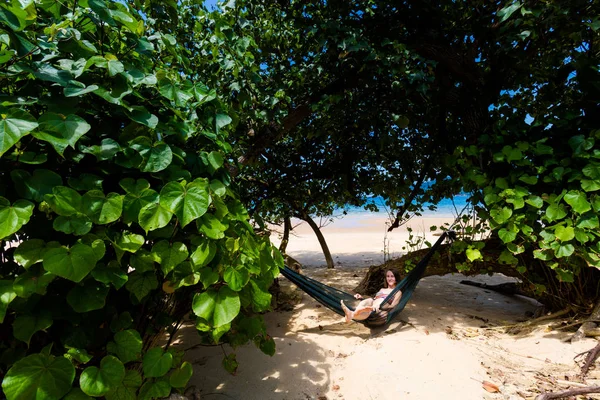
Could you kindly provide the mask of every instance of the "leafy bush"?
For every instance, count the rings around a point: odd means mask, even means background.
[[[182,23],[199,9],[180,6],[180,15],[159,23],[161,3],[146,2],[136,10],[123,3],[100,0],[50,1],[15,0],[0,6],[0,218],[1,259],[0,302],[3,390],[8,399],[105,397],[109,399],[158,398],[185,387],[193,372],[190,364],[182,361],[182,354],[157,342],[170,326],[172,334],[191,310],[202,339],[211,343],[228,342],[235,346],[252,340],[269,355],[274,353],[274,343],[267,335],[259,313],[271,307],[268,289],[283,260],[267,240],[256,236],[227,173],[226,160],[232,148],[227,139],[236,117],[229,104],[203,83],[187,61],[190,48],[179,40],[189,29]],[[230,371],[236,370],[235,355],[226,356],[224,364]]]

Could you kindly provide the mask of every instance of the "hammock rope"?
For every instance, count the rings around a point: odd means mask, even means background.
[[[392,304],[394,298],[398,291],[402,291],[402,296],[398,304],[391,310],[382,310],[378,313],[372,312],[367,320],[357,321],[363,323],[367,326],[373,327],[383,325],[388,323],[398,314],[404,309],[423,274],[429,262],[439,247],[447,237],[453,241],[455,238],[455,231],[445,231],[420,261],[395,287],[382,302],[382,306],[386,304]],[[360,300],[355,299],[353,295],[327,285],[320,282],[312,278],[299,274],[286,266],[280,271],[284,276],[320,303],[340,315],[345,315],[340,302],[342,299],[349,308],[354,309]]]

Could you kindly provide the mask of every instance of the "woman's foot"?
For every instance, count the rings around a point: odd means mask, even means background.
[[[343,310],[345,314],[345,320],[348,325],[350,323],[352,319],[353,313],[344,303],[342,299],[341,301],[341,305]]]

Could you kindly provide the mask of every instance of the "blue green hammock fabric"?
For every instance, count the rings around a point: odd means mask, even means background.
[[[456,234],[452,231],[448,231],[443,233],[440,237],[423,258],[419,262],[400,282],[390,293],[384,300],[382,304],[382,309],[379,313],[373,312],[366,320],[358,321],[369,327],[376,327],[385,325],[404,309],[423,274],[430,260],[440,246],[446,238],[454,239]],[[340,315],[345,315],[340,302],[342,299],[348,308],[353,309],[359,301],[355,299],[353,295],[324,284],[316,280],[296,272],[286,266],[281,272],[283,275],[316,300],[328,308]],[[402,292],[402,296],[398,304],[392,309],[385,309],[384,304],[391,304],[398,290]]]

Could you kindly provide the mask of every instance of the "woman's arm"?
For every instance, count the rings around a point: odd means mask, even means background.
[[[398,290],[395,294],[393,298],[391,303],[387,302],[383,303],[379,308],[386,311],[390,310],[396,307],[396,306],[400,301],[402,295],[402,291]]]

